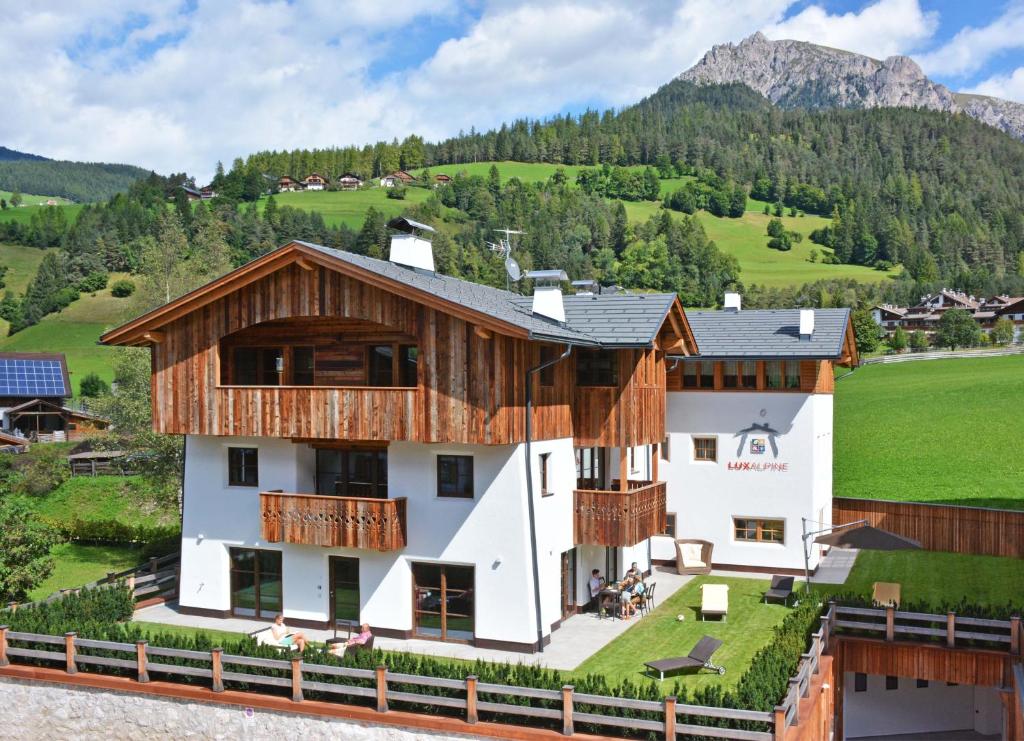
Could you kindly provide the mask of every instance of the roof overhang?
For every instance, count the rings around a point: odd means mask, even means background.
[[[698,354],[699,349],[680,299],[676,295],[667,310],[660,329],[654,339],[657,346],[667,354],[677,356],[690,356]]]
[[[473,324],[508,336],[531,339],[529,330],[440,297],[434,294],[342,260],[302,243],[293,241],[242,266],[207,284],[101,335],[100,343],[105,345],[144,346],[158,344],[163,338],[160,331],[162,327],[278,270],[296,263],[307,270],[317,266],[327,268],[382,289],[463,319]],[[575,341],[560,337],[548,341],[566,343]]]

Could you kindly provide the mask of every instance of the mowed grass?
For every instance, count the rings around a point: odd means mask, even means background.
[[[45,208],[57,208],[65,211],[65,215],[69,224],[73,223],[83,205],[62,201],[61,205],[47,206],[45,197],[36,197],[43,198],[41,206],[38,200],[31,201],[26,198],[25,205],[17,208],[10,207],[0,211],[0,222],[15,222],[28,225],[34,212]]]
[[[22,193],[22,202],[25,207],[31,206],[46,205],[48,201],[52,200],[61,205],[71,204],[70,200],[61,197]],[[13,192],[0,189],[0,199],[4,200],[10,203]]]
[[[723,644],[714,657],[715,663],[727,667],[723,676],[706,670],[682,672],[668,676],[663,685],[666,692],[670,691],[677,680],[691,690],[707,685],[719,685],[725,688],[733,687],[749,667],[755,653],[771,639],[774,630],[790,611],[782,604],[763,604],[762,595],[769,585],[768,580],[708,576],[695,578],[666,600],[660,601],[651,614],[636,621],[634,626],[586,660],[572,673],[580,676],[592,673],[604,675],[613,684],[627,678],[634,682],[643,681],[646,661],[687,655],[701,637],[707,635],[723,640]],[[713,620],[701,621],[699,611],[701,600],[700,585],[706,583],[729,585],[729,612],[727,621]],[[686,617],[681,623],[676,619],[679,613]]]
[[[162,498],[152,490],[152,484],[140,476],[125,476],[101,475],[96,477],[76,476],[65,481],[54,490],[46,495],[26,498],[27,505],[42,519],[56,523],[74,520],[89,521],[116,521],[128,525],[155,526],[174,526],[178,524],[179,516],[173,499]]]
[[[128,300],[113,297],[108,288],[95,294],[85,294],[62,311],[48,315],[39,323],[10,336],[0,337],[0,351],[41,352],[62,352],[66,354],[73,391],[77,395],[80,378],[93,371],[109,383],[113,378],[113,348],[97,345],[100,334],[108,328],[128,319],[130,311]],[[111,274],[109,284],[125,276],[120,274]]]
[[[50,550],[55,562],[55,568],[51,574],[29,593],[29,600],[42,599],[59,590],[78,587],[104,577],[111,572],[123,571],[144,562],[140,547],[121,545],[93,545],[69,542],[56,545]]]
[[[342,224],[357,230],[363,225],[366,212],[371,206],[388,217],[399,216],[413,205],[427,200],[431,194],[430,190],[423,188],[407,188],[405,200],[387,198],[388,189],[375,187],[351,191],[318,191],[279,193],[273,197],[279,206],[289,206],[303,210],[319,212],[328,226],[338,226]],[[265,208],[267,200],[262,198],[259,203],[260,212]]]
[[[551,163],[529,163],[509,161],[503,161],[491,162],[482,162],[446,165],[439,165],[428,168],[431,176],[443,174],[453,177],[461,172],[471,176],[477,176],[488,177],[491,166],[497,166],[501,182],[506,182],[512,178],[516,178],[523,182],[543,182],[547,180],[559,170],[563,171],[568,181],[574,183],[581,166],[555,164]],[[422,168],[409,173],[415,176],[419,176],[424,172]]]
[[[963,601],[974,604],[996,607],[1011,605],[1018,611],[1024,607],[1024,570],[1019,559],[922,551],[881,552],[864,550],[859,552],[856,562],[845,584],[837,590],[858,594],[869,599],[875,581],[895,582],[901,584],[901,599],[904,604],[924,603],[936,609]],[[836,592],[837,586],[823,585],[816,589],[822,592]]]
[[[7,266],[8,270],[3,279],[5,285],[1,292],[11,291],[16,295],[23,294],[28,284],[35,275],[39,265],[48,250],[22,245],[1,243],[0,248],[0,265]]]
[[[835,394],[835,436],[834,495],[838,496],[941,503],[1024,510],[1024,456],[1021,452],[1021,441],[1024,436],[1024,355],[867,365],[837,382]]]

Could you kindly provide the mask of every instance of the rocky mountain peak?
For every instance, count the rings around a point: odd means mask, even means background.
[[[953,113],[962,112],[1024,140],[1024,105],[992,98],[959,95],[928,79],[919,65],[910,57],[897,55],[881,60],[847,51],[794,40],[770,40],[762,32],[757,32],[736,44],[728,43],[715,46],[695,65],[678,78],[698,84],[744,83],[780,107],[817,109],[837,107],[860,108],[889,107],[919,107]]]

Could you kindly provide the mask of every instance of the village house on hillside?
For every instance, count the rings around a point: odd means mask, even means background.
[[[380,177],[380,187],[389,188],[399,185],[408,185],[416,179],[407,172],[400,170],[384,176]]]
[[[303,180],[303,184],[306,190],[313,191],[321,191],[325,189],[327,184],[327,180],[317,173],[311,173]]]
[[[450,183],[452,179],[451,177],[445,174],[441,173],[434,176],[434,187]]]
[[[197,201],[202,198],[202,194],[201,190],[191,186],[186,185],[182,185],[181,189],[186,195],[189,201]]]
[[[870,310],[874,321],[888,333],[899,327],[909,332],[921,330],[928,334],[934,333],[944,313],[955,308],[969,312],[983,331],[989,332],[1000,318],[1007,318],[1016,324],[1015,339],[1020,337],[1024,326],[1024,297],[996,296],[987,299],[975,297],[960,291],[943,289],[937,293],[922,296],[918,304],[911,307],[901,307],[888,304],[876,305]]]
[[[347,172],[338,177],[338,185],[340,190],[355,190],[362,186],[363,182],[355,173]]]
[[[203,186],[200,190],[201,199],[206,200],[212,199],[217,197],[217,193],[215,189],[212,184],[210,185]]]
[[[281,192],[292,192],[304,189],[304,184],[288,175],[282,175],[278,180],[278,190]]]
[[[68,407],[66,402],[72,395],[65,357],[62,353],[30,353],[0,352],[0,430],[8,435],[34,441],[75,440],[84,433],[107,429],[108,421],[95,415]]]
[[[303,242],[290,242],[202,288],[102,335],[107,345],[149,346],[153,357],[153,423],[158,432],[185,435],[184,503],[179,608],[185,614],[270,620],[282,612],[290,625],[325,627],[370,624],[375,635],[462,642],[513,651],[536,652],[564,620],[592,601],[588,579],[593,568],[616,579],[635,561],[641,571],[682,558],[688,566],[796,573],[819,564],[819,548],[804,553],[800,518],[829,522],[831,515],[833,367],[858,363],[849,310],[746,311],[731,293],[724,311],[685,312],[675,294],[564,293],[565,272],[533,271],[534,294],[525,296],[435,273],[429,226],[396,218],[388,261]],[[677,547],[675,538],[705,540],[714,550],[688,545]]]

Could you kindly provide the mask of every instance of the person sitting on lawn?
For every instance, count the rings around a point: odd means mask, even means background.
[[[304,634],[300,632],[291,632],[284,622],[283,615],[278,614],[270,628],[271,635],[279,645],[290,649],[293,645],[302,653],[305,649],[307,640]]]
[[[347,649],[354,646],[364,646],[373,636],[370,627],[367,623],[363,623],[360,627],[360,633],[351,637],[343,643],[335,643],[330,645],[330,651],[332,654],[340,657],[344,655]]]

